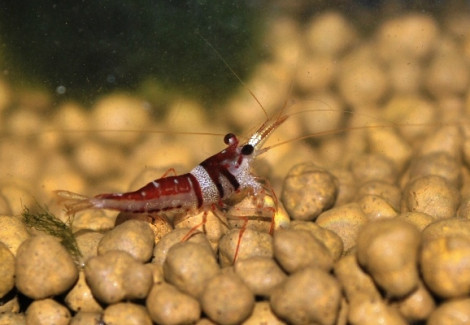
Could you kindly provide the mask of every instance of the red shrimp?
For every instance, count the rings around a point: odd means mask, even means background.
[[[255,198],[257,202],[263,202],[267,192],[274,198],[274,208],[271,206],[271,233],[274,228],[274,218],[277,207],[277,201],[271,188],[265,184],[256,176],[252,172],[252,164],[255,158],[269,149],[262,146],[268,138],[289,116],[281,112],[267,119],[251,136],[246,143],[242,144],[234,134],[230,133],[224,137],[224,142],[228,145],[225,149],[206,159],[188,173],[174,176],[164,176],[149,183],[136,191],[123,193],[112,193],[100,194],[90,198],[79,194],[63,190],[55,191],[60,198],[65,199],[65,206],[69,215],[87,209],[109,209],[123,212],[136,213],[162,214],[170,217],[179,213],[186,213],[192,216],[204,211],[203,224],[209,211],[217,213],[227,206],[224,202],[236,193],[245,193]],[[243,226],[239,236],[239,244],[244,230]],[[237,260],[238,246],[233,260]]]

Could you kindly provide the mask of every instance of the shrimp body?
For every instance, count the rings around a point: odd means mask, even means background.
[[[249,139],[245,144],[241,145],[238,138],[230,133],[225,136],[224,141],[227,145],[225,149],[206,159],[188,173],[177,176],[162,177],[151,182],[136,191],[124,193],[114,193],[100,194],[90,198],[67,191],[56,191],[57,195],[67,201],[65,205],[69,213],[74,213],[86,209],[108,209],[134,213],[176,214],[182,212],[199,212],[212,210],[223,206],[223,202],[235,193],[245,191],[249,194],[255,196],[264,193],[263,186],[252,173],[251,168],[253,160],[260,154],[265,151],[262,146],[271,133],[286,120],[287,116],[280,115],[268,119]]]

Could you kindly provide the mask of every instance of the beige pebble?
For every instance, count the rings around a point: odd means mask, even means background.
[[[81,142],[73,148],[73,160],[74,164],[78,169],[79,171],[89,177],[94,178],[106,177],[115,173],[119,170],[121,162],[125,160],[123,155],[118,148],[108,145],[99,143],[91,139],[86,141]]]
[[[470,317],[470,298],[461,298],[447,301],[438,306],[431,314],[428,319],[426,324],[431,325],[461,325],[468,324]]]
[[[197,232],[191,235],[191,229],[187,228],[179,228],[163,236],[159,242],[155,245],[153,255],[152,263],[163,266],[165,260],[167,256],[169,249],[173,246],[183,241],[183,239],[190,235],[187,241],[199,244],[209,251],[213,253],[211,245],[206,236],[202,233]]]
[[[431,216],[427,214],[419,212],[405,212],[400,214],[395,218],[400,219],[409,222],[415,226],[416,226],[418,230],[422,231],[429,225],[435,221],[435,219]]]
[[[389,203],[393,209],[398,210],[400,206],[401,198],[401,190],[395,185],[383,181],[373,180],[362,184],[357,190],[356,199],[360,198],[367,195],[372,195],[381,197]]]
[[[354,106],[370,105],[378,102],[386,93],[388,89],[388,79],[386,74],[384,68],[378,60],[372,50],[366,48],[357,50],[351,54],[341,62],[340,70],[341,72],[338,76],[338,87],[342,96],[347,103]]]
[[[85,261],[92,257],[97,256],[98,252],[98,245],[104,235],[102,233],[93,231],[81,231],[76,234],[76,238],[77,244],[82,255],[83,260]]]
[[[195,322],[200,318],[201,308],[198,301],[194,298],[181,292],[175,287],[166,283],[157,283],[152,288],[146,300],[146,307],[153,321],[159,324],[177,325],[178,324],[190,324]]]
[[[289,172],[284,181],[281,199],[287,211],[291,217],[296,220],[313,220],[324,211],[333,206],[337,195],[337,181],[335,177],[327,171],[310,163],[305,163],[294,166]]]
[[[328,250],[323,243],[319,241],[307,230],[282,229],[275,232],[273,240],[274,256],[277,261],[286,272],[291,273],[295,272],[307,266],[317,267],[326,271],[330,271],[333,266],[333,259]]]
[[[15,175],[15,179],[7,180],[0,180],[0,195],[7,203],[7,211],[0,212],[0,214],[5,215],[5,214],[14,216],[17,215],[21,215],[26,207],[34,206],[37,202],[37,200],[34,196],[35,183],[26,180],[21,178],[21,176],[13,174],[9,175]],[[4,169],[0,166],[3,173],[8,173],[8,169]],[[18,162],[12,162],[12,164],[16,164]]]
[[[82,325],[99,324],[100,321],[102,317],[101,313],[93,312],[78,312],[73,316],[69,325]]]
[[[85,312],[101,312],[102,308],[93,296],[91,291],[85,279],[85,275],[83,271],[80,271],[78,280],[75,284],[73,288],[69,291],[64,300],[68,308],[73,311],[76,312],[80,311]]]
[[[311,222],[299,221],[293,221],[290,225],[291,229],[305,230],[310,232],[319,242],[325,245],[334,261],[336,261],[342,256],[343,252],[343,243],[341,239],[337,234],[330,230],[321,227],[315,223]]]
[[[448,298],[452,298],[461,297],[468,294],[470,289],[470,273],[461,271],[470,268],[470,239],[462,236],[454,235],[424,241],[420,257],[421,273],[426,286],[435,294],[441,297]]]
[[[86,230],[99,231],[103,232],[114,228],[115,222],[113,215],[115,215],[114,211],[97,210],[89,209],[91,210],[86,210],[75,215],[73,225],[75,229]]]
[[[153,283],[152,271],[136,260],[126,251],[108,251],[106,254],[90,258],[85,267],[85,272],[86,280],[92,292],[93,296],[102,302],[110,304],[118,302],[124,299],[142,299],[146,297]]]
[[[236,324],[241,322],[248,318],[254,307],[254,295],[239,277],[233,272],[223,272],[211,279],[208,283],[200,299],[202,308],[205,314],[211,319],[217,323],[222,324]]]
[[[335,176],[338,181],[338,194],[336,200],[335,206],[340,206],[344,204],[349,203],[353,200],[357,192],[356,182],[352,173],[349,170],[342,168],[333,169],[328,170]]]
[[[429,154],[439,153],[443,153],[453,158],[456,162],[461,163],[462,150],[464,139],[460,128],[454,125],[448,125],[435,129],[431,129],[432,131],[424,140],[420,145],[419,149],[420,155],[425,156]],[[460,120],[463,113],[458,113],[458,117]],[[443,110],[446,108],[440,108]]]
[[[414,323],[426,320],[435,308],[436,304],[433,297],[427,288],[423,284],[420,280],[419,284],[418,289],[413,292],[409,295],[404,298],[399,300],[394,304],[403,317],[410,323]]]
[[[15,257],[7,247],[7,246],[0,241],[0,266],[1,264],[0,273],[0,299],[4,297],[11,290],[12,290],[15,284]]]
[[[421,212],[428,214],[438,219],[454,217],[460,201],[460,195],[457,189],[446,180],[439,176],[431,175],[418,178],[409,183],[405,188],[402,199],[402,211]]]
[[[434,48],[438,40],[439,27],[433,17],[429,15],[416,12],[403,15],[399,15],[394,18],[386,20],[379,28],[377,32],[378,52],[384,58],[390,61],[398,59],[422,59],[429,55]]]
[[[411,180],[417,179],[417,178],[430,175],[437,175],[447,180],[450,184],[456,188],[460,188],[462,184],[461,164],[456,159],[444,152],[436,152],[429,154],[413,159],[409,168],[409,176]]]
[[[393,162],[384,156],[379,154],[364,154],[359,156],[352,162],[350,167],[353,174],[357,182],[361,184],[371,181],[380,181],[392,184],[396,182],[397,178],[397,171],[395,166]]]
[[[351,301],[357,298],[363,299],[363,296],[367,296],[371,299],[380,299],[380,294],[371,276],[362,269],[359,265],[356,258],[356,252],[353,251],[341,258],[334,266],[334,273],[341,285],[348,301]]]
[[[382,219],[376,221],[370,222],[361,229],[358,235],[357,246],[357,258],[359,263],[372,277],[377,284],[386,292],[388,296],[397,297],[403,297],[410,293],[417,288],[419,276],[418,273],[418,251],[420,243],[420,234],[416,227],[407,222],[395,219]]]
[[[147,310],[143,306],[128,302],[124,303],[120,303],[114,304],[109,306],[104,310],[102,318],[102,322],[106,324],[121,325],[152,325],[152,321]]]
[[[113,94],[102,98],[96,103],[92,110],[90,117],[90,121],[92,121],[93,129],[104,131],[109,130],[109,132],[100,132],[96,135],[106,141],[117,144],[128,145],[134,144],[140,137],[139,132],[119,132],[122,130],[145,130],[149,124],[150,120],[149,112],[147,109],[148,104],[142,100],[134,97],[122,94]],[[114,130],[118,132],[111,132]]]
[[[64,325],[68,325],[71,319],[71,315],[67,308],[59,303],[52,299],[45,299],[43,300],[39,300],[33,301],[26,311],[26,323],[29,325],[38,325],[47,324]]]
[[[73,259],[64,247],[59,243],[57,239],[51,236],[39,235],[26,240],[18,249],[16,260],[16,286],[22,293],[31,298],[36,299],[40,299],[63,293],[72,287],[78,277],[78,271]]]
[[[309,92],[320,91],[328,88],[334,80],[337,70],[337,65],[331,56],[323,55],[317,55],[306,55],[301,64],[301,68],[299,68],[295,77],[296,85],[300,90],[307,93]]]
[[[444,237],[461,236],[470,238],[470,220],[466,219],[452,218],[446,218],[448,219],[435,220],[425,228],[422,232],[422,236],[423,242],[440,238]]]
[[[209,251],[199,244],[188,242],[183,242],[175,245],[170,248],[166,259],[163,265],[163,269],[165,278],[169,283],[174,285],[181,291],[197,298],[201,295],[208,281],[216,275],[220,270],[214,255]]]
[[[252,313],[249,318],[245,320],[242,324],[245,325],[259,325],[263,324],[268,325],[281,325],[286,324],[274,314],[270,306],[269,302],[265,301],[256,302]]]
[[[365,195],[359,199],[358,203],[361,208],[370,220],[383,219],[392,218],[397,217],[398,213],[390,203],[382,197],[374,195]]]
[[[390,78],[391,87],[396,93],[409,94],[418,92],[421,86],[423,77],[423,68],[421,62],[417,60],[412,60],[408,57],[400,58],[391,62],[388,67],[388,70]]]
[[[222,238],[219,244],[219,262],[222,267],[232,265],[236,260],[240,260],[251,257],[260,256],[273,257],[273,249],[272,236],[266,233],[259,232],[251,229],[246,229],[243,231],[239,229],[232,229]]]
[[[271,307],[276,315],[290,324],[334,324],[336,318],[338,314],[341,300],[341,291],[340,286],[336,279],[325,271],[318,268],[308,267],[291,275],[280,285],[274,290],[270,298]]]
[[[460,53],[439,53],[435,55],[427,69],[425,78],[424,79],[428,90],[434,97],[440,97],[457,94],[462,94],[467,91],[469,80],[468,69],[468,65],[467,63]]]
[[[98,245],[98,254],[101,255],[113,250],[120,250],[125,251],[131,255],[132,257],[141,262],[148,262],[152,256],[154,245],[154,234],[150,226],[145,222],[137,220],[130,220],[117,226],[113,229],[105,234]]]
[[[462,199],[458,209],[457,211],[457,215],[455,215],[459,218],[466,219],[470,219],[470,197],[466,197]]]
[[[346,252],[355,245],[358,232],[361,227],[369,221],[367,217],[357,203],[351,203],[331,209],[323,213],[317,218],[316,223],[320,226],[329,230],[337,234],[342,239],[344,247],[344,251]]]
[[[343,122],[346,114],[344,109],[344,105],[338,95],[328,91],[323,91],[321,92],[317,92],[312,95],[303,97],[299,102],[295,104],[295,110],[302,113],[299,117],[299,123],[303,130],[304,134],[309,134],[313,137],[317,135],[321,136],[323,131],[327,133],[341,128]]]
[[[90,128],[89,116],[84,107],[74,102],[68,102],[61,104],[55,112],[52,122],[60,132],[60,137],[64,142],[77,143],[81,141],[88,136],[88,132],[86,130]]]
[[[255,295],[268,297],[273,289],[285,279],[286,275],[279,266],[272,258],[257,256],[246,259],[237,261],[234,266],[235,272]]]
[[[0,153],[2,158],[0,162],[0,167],[2,170],[2,176],[13,176],[13,178],[24,180],[27,182],[36,179],[41,173],[44,160],[42,152],[35,147],[31,142],[17,141],[7,141],[3,140],[0,144]],[[34,184],[30,184],[26,189],[28,189]],[[2,190],[3,193],[6,190]]]
[[[8,295],[0,299],[1,300],[0,311],[0,315],[4,313],[19,313],[20,311],[19,295],[14,295],[12,296]],[[1,321],[0,324],[2,324]]]
[[[15,313],[11,312],[7,312],[5,313],[0,313],[0,325],[26,325],[26,321],[25,316],[24,314]]]
[[[348,320],[350,325],[374,325],[378,324],[389,325],[406,325],[408,324],[396,309],[386,304],[382,299],[371,298],[363,294],[362,296],[350,302]]]
[[[307,26],[305,36],[307,44],[311,50],[315,53],[331,56],[335,56],[339,55],[354,43],[357,37],[357,34],[355,28],[343,15],[338,12],[332,11],[328,11],[313,17]]]

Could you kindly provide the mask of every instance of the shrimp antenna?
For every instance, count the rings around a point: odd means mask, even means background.
[[[255,95],[249,88],[247,85],[233,69],[223,57],[220,53],[212,44],[212,43],[203,36],[200,34],[198,29],[196,29],[195,32],[215,53],[217,56],[238,80],[241,84],[250,94],[255,101],[256,101],[263,111],[267,119],[268,115],[266,110],[264,107]]]

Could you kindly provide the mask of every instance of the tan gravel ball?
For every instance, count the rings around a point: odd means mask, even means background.
[[[40,300],[33,301],[26,311],[26,324],[31,325],[56,324],[54,325],[68,325],[71,319],[71,315],[67,308],[59,303],[52,299],[46,299]]]
[[[361,184],[371,181],[380,181],[385,182],[390,184],[394,184],[397,179],[397,171],[392,161],[380,154],[362,154],[351,163],[351,170],[357,182]]]
[[[270,298],[271,306],[275,314],[286,321],[290,324],[315,324],[330,325],[334,324],[339,311],[341,296],[341,289],[339,284],[336,279],[326,272],[318,268],[308,267],[291,275],[280,285],[273,291]]]
[[[105,309],[103,315],[102,320],[105,324],[120,325],[152,325],[152,321],[147,311],[143,306],[132,303],[118,303],[109,306]]]
[[[0,313],[0,325],[26,325],[26,322],[24,314],[20,314],[11,312],[6,312],[8,313]]]
[[[76,312],[80,311],[85,312],[102,312],[102,307],[96,300],[93,296],[91,291],[85,279],[85,275],[83,271],[80,271],[78,280],[74,287],[69,291],[65,298],[65,302],[68,308],[73,311]]]
[[[30,236],[25,226],[19,217],[11,216],[0,215],[0,241],[7,246],[11,253],[16,256],[17,250],[21,243],[26,240]]]
[[[358,202],[361,208],[369,219],[369,220],[386,219],[397,217],[398,213],[390,203],[382,197],[374,195],[366,195],[362,197]]]
[[[152,288],[146,300],[146,307],[153,321],[159,324],[177,325],[178,324],[190,324],[195,322],[200,318],[201,308],[198,301],[194,298],[181,292],[172,285],[164,283],[157,283]]]
[[[0,299],[4,297],[14,287],[15,283],[15,258],[6,245],[0,242],[0,266],[1,264],[0,271]]]
[[[352,203],[337,207],[324,212],[317,218],[316,223],[320,226],[329,230],[337,234],[342,239],[344,247],[344,251],[346,252],[355,245],[358,232],[361,227],[368,222],[368,219],[357,203]]]
[[[418,251],[420,243],[420,234],[416,227],[405,221],[394,219],[383,219],[368,223],[362,228],[358,235],[357,246],[357,256],[359,264],[364,267],[378,285],[383,288],[388,295],[394,297],[403,297],[417,288],[419,278],[417,265]]]
[[[169,283],[174,285],[181,291],[197,298],[201,295],[208,281],[216,275],[219,271],[219,266],[213,254],[199,244],[188,242],[184,242],[175,245],[170,248],[166,259],[163,265],[163,269],[165,278]]]
[[[460,201],[460,195],[457,189],[446,180],[439,176],[431,175],[418,178],[410,182],[406,187],[403,194],[402,203],[402,211],[422,212],[430,215],[438,219],[454,217]]]
[[[106,254],[89,259],[85,267],[85,276],[94,297],[103,302],[108,304],[117,303],[124,299],[142,299],[146,297],[153,283],[152,270],[136,260],[127,251],[108,251]]]
[[[222,267],[232,265],[236,260],[240,260],[251,257],[258,256],[273,257],[273,243],[272,236],[266,233],[259,232],[251,229],[246,229],[242,232],[242,236],[240,237],[241,229],[233,229],[225,235],[221,240],[219,244],[219,262]]]
[[[128,252],[131,255],[137,260],[141,262],[148,262],[152,256],[154,245],[154,234],[150,226],[146,222],[135,220],[130,220],[117,226],[112,230],[107,232],[101,240],[98,246],[98,254],[102,255],[112,250],[119,250]]]
[[[290,274],[308,266],[317,267],[326,271],[332,270],[333,264],[333,259],[327,248],[308,231],[304,230],[285,229],[281,229],[275,232],[273,240],[274,256],[284,270],[286,270]]]
[[[337,234],[332,231],[319,226],[316,223],[303,221],[293,221],[290,225],[289,229],[300,230],[304,230],[308,231],[321,243],[327,248],[330,254],[334,261],[336,261],[342,256],[343,252],[343,243],[341,239]]]
[[[200,299],[203,311],[212,320],[219,324],[238,324],[245,320],[251,313],[254,307],[254,295],[239,277],[233,272],[223,272],[218,275],[209,281]]]
[[[104,235],[102,233],[94,231],[81,231],[76,233],[76,237],[77,244],[82,255],[82,259],[85,261],[92,257],[97,256],[98,252],[98,245]]]
[[[406,325],[408,324],[396,309],[386,304],[382,299],[371,298],[364,295],[350,302],[348,320],[350,325],[375,325],[379,324],[388,325]]]
[[[428,225],[422,232],[422,236],[423,242],[440,238],[447,237],[451,237],[458,236],[470,238],[470,220],[467,219],[449,218],[435,221]]]
[[[465,59],[461,54],[454,51],[447,53],[438,53],[432,60],[429,66],[424,80],[426,81],[427,88],[433,96],[442,97],[452,95],[464,94],[467,90],[469,81],[468,64]]]
[[[460,188],[462,184],[462,180],[461,165],[457,159],[444,152],[435,152],[413,159],[409,169],[409,173],[411,180],[421,177],[431,175],[436,175],[445,179],[456,188]]]
[[[255,295],[268,297],[273,289],[279,284],[286,279],[286,275],[276,262],[272,258],[259,256],[241,260],[236,262],[234,266],[235,272]]]
[[[418,289],[413,292],[409,295],[403,299],[396,301],[394,305],[396,306],[398,310],[401,314],[408,322],[413,323],[426,320],[435,308],[436,304],[433,297],[429,291],[420,280],[419,284]]]
[[[61,294],[71,288],[78,278],[78,271],[73,259],[62,245],[54,237],[45,235],[38,235],[26,240],[18,249],[16,261],[16,286],[22,293],[31,298],[36,299],[40,299]]]
[[[434,310],[427,321],[426,325],[463,325],[469,323],[470,315],[470,298],[462,298],[448,301],[443,303]]]
[[[470,238],[461,236],[455,235],[453,236],[443,237],[432,240],[428,240],[423,243],[420,259],[421,271],[423,279],[426,285],[432,292],[441,297],[448,298],[453,298],[462,297],[469,294],[470,290],[470,272],[467,271],[470,269]]]
[[[373,180],[362,184],[357,191],[356,198],[358,199],[364,196],[369,195],[373,195],[381,197],[387,201],[396,211],[400,208],[401,192],[399,188],[395,185],[383,181]]]
[[[296,220],[314,220],[320,214],[334,205],[338,190],[338,183],[335,177],[327,171],[310,163],[305,163],[294,166],[289,172],[284,181],[281,199],[284,206],[291,217]]]
[[[82,325],[99,324],[100,321],[102,317],[102,313],[92,312],[77,312],[71,320],[70,324],[68,325]]]
[[[255,306],[252,313],[249,318],[244,321],[242,325],[284,325],[287,324],[277,317],[273,312],[270,306],[269,302],[265,301],[255,302]]]

